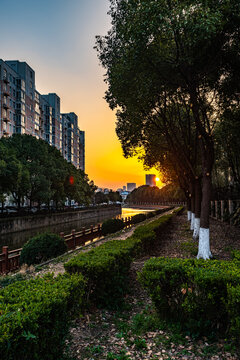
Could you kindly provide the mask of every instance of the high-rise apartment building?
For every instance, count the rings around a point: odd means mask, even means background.
[[[132,192],[135,188],[136,190],[136,183],[127,183],[127,191],[130,192]]]
[[[85,133],[78,128],[78,118],[75,113],[61,114],[60,107],[60,99],[58,95],[53,93],[42,95],[36,90],[35,79],[35,71],[25,62],[21,62],[17,60],[6,61],[0,60],[0,137],[5,136],[10,136],[14,133],[27,134],[43,139],[53,146],[60,150],[66,160],[72,163],[78,168],[85,170]]]
[[[146,174],[146,185],[152,186],[156,186],[156,175],[150,174]]]

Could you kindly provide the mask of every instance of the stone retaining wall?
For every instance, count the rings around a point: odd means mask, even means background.
[[[76,211],[64,213],[56,213],[40,215],[32,215],[21,217],[0,219],[0,235],[27,230],[55,225],[59,224],[63,224],[71,222],[76,221],[82,222],[83,224],[87,221],[93,220],[95,222],[101,221],[104,218],[111,218],[121,214],[121,205],[117,206],[111,206],[104,208],[93,209]]]

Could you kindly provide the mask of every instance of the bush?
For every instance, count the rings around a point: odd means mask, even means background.
[[[148,212],[146,215],[147,220],[148,219],[153,217],[157,215],[156,214],[155,211],[150,211],[152,212]]]
[[[51,275],[47,275],[42,278],[37,278],[30,280],[16,282],[0,290],[0,311],[1,315],[0,338],[0,346],[1,360],[17,360],[15,359],[27,360],[31,359],[38,360],[52,360],[59,359],[62,354],[64,345],[64,339],[66,335],[71,317],[69,313],[74,310],[79,312],[83,305],[83,298],[85,282],[82,276],[59,275],[56,279]]]
[[[64,240],[59,236],[55,234],[48,233],[44,233],[36,236],[29,240],[23,247],[20,258],[20,264],[25,264],[29,265],[34,264],[38,264],[47,260],[53,258],[62,254],[67,251],[67,246]]]
[[[0,276],[0,288],[3,288],[9,285],[18,281],[21,281],[26,280],[27,276],[27,275],[19,273],[18,273],[14,275],[6,275]]]
[[[102,225],[102,233],[104,236],[108,234],[114,233],[118,231],[123,229],[124,227],[124,222],[120,219],[109,219],[105,221],[104,221]]]
[[[206,334],[206,332],[214,331],[225,332],[232,320],[232,316],[230,311],[232,300],[229,301],[229,286],[234,287],[240,285],[240,270],[237,262],[221,261],[214,260],[210,261],[191,259],[182,259],[154,258],[146,262],[142,271],[139,275],[139,280],[148,291],[158,311],[162,317],[174,319],[181,322],[184,327],[192,331],[196,334]]]
[[[134,232],[133,235],[126,240],[115,240],[107,242],[92,250],[86,253],[82,253],[72,259],[64,265],[67,272],[71,274],[76,273],[82,273],[88,282],[88,287],[89,297],[91,301],[100,306],[115,307],[119,305],[122,302],[123,296],[127,290],[128,271],[132,260],[136,257],[145,252],[145,250],[152,247],[157,240],[157,234],[168,222],[173,215],[166,215],[157,220],[156,220],[149,224],[138,227]]]
[[[153,221],[148,224],[140,226],[134,231],[133,236],[140,239],[141,243],[142,253],[148,253],[152,249],[159,243],[160,239],[160,234],[163,229],[169,222],[172,217],[171,213],[170,215],[165,215],[156,220]]]
[[[129,268],[132,260],[131,256],[136,243],[132,240],[131,242],[115,240],[104,244],[86,253],[82,253],[72,259],[64,265],[67,272],[71,274],[76,273],[82,273],[88,282],[88,292],[90,301],[100,306],[115,307],[120,304],[127,289],[127,281]]]
[[[132,217],[132,224],[136,224],[145,220],[146,220],[147,217],[146,214],[142,213],[135,215]]]

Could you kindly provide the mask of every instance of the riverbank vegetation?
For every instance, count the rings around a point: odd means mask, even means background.
[[[74,200],[80,204],[90,205],[96,187],[83,171],[77,168],[63,158],[59,150],[42,140],[29,135],[14,134],[10,138],[0,138],[0,200],[2,204],[1,212],[4,212],[4,203],[8,194],[15,203],[18,210],[24,211],[24,204],[28,203],[30,210],[34,204],[36,210],[40,210],[43,203],[45,208],[49,210],[50,204],[56,209],[63,206],[67,199]]]

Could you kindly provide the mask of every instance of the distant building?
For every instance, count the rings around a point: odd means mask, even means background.
[[[136,183],[127,183],[127,191],[130,192],[132,192],[135,188],[136,190]]]
[[[126,186],[123,186],[123,191],[126,191]]]
[[[109,194],[109,189],[107,188],[105,188],[103,192],[105,193],[103,194]]]
[[[78,118],[75,113],[61,114],[60,109],[60,99],[58,95],[53,93],[42,95],[36,90],[35,79],[35,71],[25,62],[21,62],[17,60],[4,61],[0,58],[0,137],[10,136],[15,133],[32,135],[37,138],[41,138],[59,150],[67,161],[72,163],[79,169],[85,170],[85,133],[78,128]]]
[[[120,195],[121,195],[123,201],[125,201],[127,197],[129,194],[129,192],[127,191],[122,191]]]
[[[152,174],[146,174],[146,185],[152,186],[156,186],[156,175]]]
[[[122,188],[118,188],[117,191],[117,193],[118,191],[120,195],[123,190]]]

